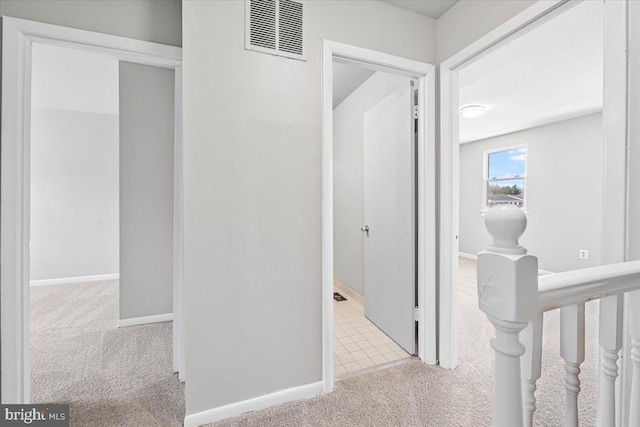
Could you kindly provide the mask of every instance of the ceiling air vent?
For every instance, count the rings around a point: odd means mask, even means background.
[[[245,49],[262,52],[296,59],[305,60],[304,41],[304,1],[300,0],[246,0],[246,26]]]

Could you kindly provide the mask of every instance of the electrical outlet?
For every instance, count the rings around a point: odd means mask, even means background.
[[[589,251],[584,249],[580,249],[579,252],[579,258],[582,259],[588,259],[589,257]]]

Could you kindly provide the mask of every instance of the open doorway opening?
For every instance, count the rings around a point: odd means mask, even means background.
[[[334,361],[342,366],[346,374],[350,373],[345,365],[358,360],[340,360],[334,352],[334,347],[342,346],[341,352],[358,352],[359,357],[372,366],[365,368],[359,363],[351,365],[351,373],[376,366],[372,357],[393,353],[397,357],[415,354],[425,363],[436,364],[436,339],[435,224],[436,189],[435,182],[435,78],[432,65],[345,44],[325,40],[323,47],[323,83],[322,242],[323,389],[326,394],[334,388]],[[355,249],[367,235],[384,240],[384,229],[399,230],[391,218],[395,215],[406,215],[403,220],[404,232],[399,240],[407,251],[404,260],[385,253],[384,244],[379,245],[373,263],[367,263],[367,246],[363,248],[361,295],[353,289],[358,283],[340,273],[342,280],[351,281],[350,286],[340,287],[335,274],[334,240],[336,236],[334,202],[334,171],[336,160],[334,156],[334,63],[365,68],[370,71],[356,73],[363,82],[381,72],[407,79],[379,101],[361,109],[361,155],[351,153],[350,159],[362,162],[355,179],[346,183],[360,182],[362,193],[356,210],[347,209],[350,233]],[[407,279],[402,281],[403,291],[394,292],[394,286],[385,286],[384,281],[399,282],[397,273],[379,277],[394,277],[374,284],[376,289],[368,291],[366,264],[374,269],[394,260]],[[340,325],[344,343],[334,333],[334,308],[346,302],[333,299],[336,288],[355,304],[360,299],[358,313],[344,313],[346,318],[358,319],[358,325]],[[362,335],[361,340],[370,339],[384,349],[366,352],[345,331]],[[388,316],[398,322],[388,322],[380,317],[398,310],[384,310],[385,297],[403,312],[400,316]],[[385,213],[379,218],[368,219],[364,217],[368,201]],[[406,205],[390,203],[385,199],[390,191],[399,191]],[[399,138],[404,150],[393,151],[394,145],[384,143],[398,138],[394,125],[408,138]],[[365,150],[365,121],[373,124],[366,138],[376,150]],[[406,166],[401,172],[395,165],[393,173],[384,168],[387,160]],[[343,91],[343,99],[360,85],[351,83],[352,90]],[[386,123],[396,117],[407,125]],[[348,167],[342,170],[345,178],[354,171]],[[371,185],[365,185],[368,177],[380,180]],[[371,155],[370,170],[366,167],[365,156]],[[373,301],[371,312],[367,307],[367,298]],[[383,331],[384,335],[376,336],[374,328]],[[406,305],[414,305],[408,315]],[[375,307],[375,299],[384,303]],[[402,351],[388,344],[397,344]],[[373,194],[366,193],[368,187]]]
[[[337,378],[356,372],[397,363],[417,354],[417,326],[414,314],[417,303],[417,269],[416,160],[417,128],[414,113],[417,97],[415,82],[409,78],[356,65],[333,62],[333,127],[334,285],[334,373]]]
[[[163,128],[167,125],[155,126],[153,111],[156,103],[174,114],[161,118],[172,124],[173,138],[167,134],[174,148],[173,182],[173,266],[173,292],[178,297],[173,298],[173,371],[184,376],[181,333],[182,251],[182,185],[181,92],[181,48],[26,20],[3,17],[2,138],[1,222],[0,280],[1,330],[2,395],[3,403],[22,404],[31,402],[31,307],[30,300],[31,216],[31,161],[32,77],[33,49],[42,46],[64,47],[104,55],[119,61],[119,114],[121,120],[123,113],[123,71],[127,64],[172,71],[175,80],[172,85],[167,81],[166,89],[172,96],[170,106],[156,98],[149,86],[156,78],[151,78],[126,86],[128,96],[139,90],[150,92],[145,101],[148,108],[141,104],[131,110],[140,112],[141,116],[132,122],[139,122],[140,127],[132,126],[133,130]],[[123,144],[125,133],[135,143],[141,136],[132,131],[130,135],[120,125],[119,140]],[[124,329],[123,321],[130,319],[116,317],[113,322]],[[131,324],[147,323],[144,315]],[[120,259],[119,272],[122,282],[124,269]],[[121,231],[124,223],[121,215],[119,222]],[[68,156],[73,157],[76,153],[71,151]]]
[[[168,424],[182,425],[184,410],[183,385],[174,373],[172,351],[173,340],[174,154],[175,70],[121,61],[110,55],[36,43],[32,46],[31,67],[29,256],[30,398],[31,403],[70,402],[73,422],[90,425],[108,414],[126,424],[135,418],[140,425],[154,424],[159,418]],[[166,400],[162,405],[154,404],[159,394]],[[151,403],[140,408],[141,399]]]
[[[601,265],[604,165],[603,115],[604,49],[604,2],[582,2],[569,8],[462,68],[458,73],[458,96],[459,184],[459,262],[458,281],[460,370],[478,373],[492,362],[494,356],[489,343],[495,330],[478,307],[476,255],[492,242],[483,221],[487,212],[492,207],[509,204],[523,209],[527,215],[527,230],[519,242],[539,259],[540,274],[556,273]],[[543,340],[542,372],[538,396],[562,394],[562,386],[553,379],[563,374],[557,343],[560,342],[560,312],[545,312]],[[581,366],[582,396],[587,406],[596,407],[598,340],[597,336],[598,303],[589,303],[586,307],[585,361]],[[563,401],[540,402],[556,419],[546,418],[548,424],[562,423]],[[595,422],[595,412],[581,414],[583,424]],[[491,374],[477,380],[490,384]]]

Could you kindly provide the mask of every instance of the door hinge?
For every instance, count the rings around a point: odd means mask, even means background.
[[[417,305],[414,309],[414,320],[417,322],[422,321],[422,311]]]
[[[418,119],[419,117],[419,110],[418,105],[414,105],[413,110],[414,119]]]

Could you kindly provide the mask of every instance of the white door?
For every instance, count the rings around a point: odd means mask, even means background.
[[[416,327],[414,317],[416,282],[415,180],[413,107],[411,82],[407,83],[366,112],[364,118],[364,253],[365,313],[368,318],[409,353],[415,354]]]

